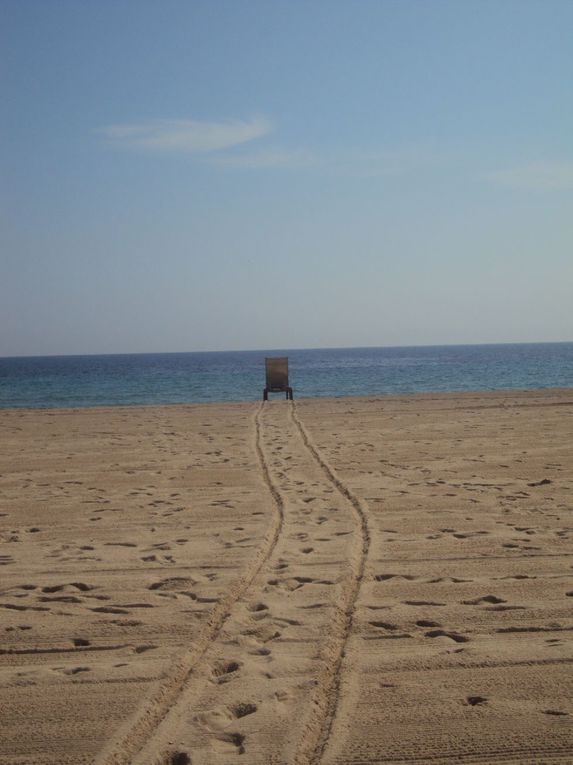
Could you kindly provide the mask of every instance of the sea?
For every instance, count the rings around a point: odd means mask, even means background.
[[[0,357],[0,408],[81,408],[86,407],[193,403],[231,401],[252,401],[262,398],[265,376],[264,359],[269,356],[288,356],[290,380],[295,397],[354,396],[432,392],[479,391],[573,387],[573,342],[558,343],[321,349],[240,351],[33,357]]]

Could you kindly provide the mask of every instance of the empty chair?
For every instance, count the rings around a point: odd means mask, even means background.
[[[293,389],[289,386],[288,367],[288,357],[265,357],[266,379],[266,386],[263,392],[263,400],[268,401],[268,392],[285,392],[287,400],[293,400]]]

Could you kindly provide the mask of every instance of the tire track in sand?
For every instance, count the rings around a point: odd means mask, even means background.
[[[358,498],[338,477],[333,469],[321,455],[299,417],[294,401],[291,405],[291,415],[306,448],[328,479],[352,508],[358,531],[354,536],[349,561],[349,571],[343,584],[341,600],[335,607],[330,635],[326,641],[322,655],[323,667],[318,677],[311,705],[311,709],[292,765],[319,765],[323,758],[336,716],[346,645],[351,632],[358,595],[364,576],[371,538],[366,511]]]
[[[272,500],[273,510],[272,520],[259,551],[244,574],[215,605],[202,632],[193,647],[183,653],[171,666],[155,692],[141,707],[134,716],[120,731],[119,735],[96,757],[94,765],[129,765],[134,757],[153,737],[159,725],[178,707],[187,691],[193,686],[194,672],[215,640],[216,641],[234,606],[243,596],[251,585],[274,550],[281,534],[284,522],[284,501],[271,479],[267,461],[262,448],[262,420],[263,402],[257,407],[254,417],[254,446],[263,480]]]

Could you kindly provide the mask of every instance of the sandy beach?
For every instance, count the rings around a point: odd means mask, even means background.
[[[229,765],[328,765],[390,763],[573,763],[573,390],[559,390],[324,399],[177,406],[56,410],[5,410],[0,412],[0,764],[5,765]]]

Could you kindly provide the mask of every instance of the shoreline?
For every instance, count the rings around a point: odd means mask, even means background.
[[[406,400],[419,399],[420,401],[441,398],[456,397],[461,398],[482,397],[487,398],[500,396],[513,397],[518,397],[545,393],[550,394],[573,393],[573,386],[523,388],[481,389],[458,391],[435,391],[404,393],[377,393],[371,394],[327,396],[305,396],[294,399],[298,402],[354,400],[358,402],[376,400]],[[77,412],[88,411],[95,412],[99,411],[114,412],[121,410],[129,410],[163,408],[215,407],[231,405],[235,406],[256,405],[261,401],[263,397],[255,399],[206,401],[202,402],[134,404],[119,404],[86,406],[54,407],[43,406],[33,407],[16,406],[12,407],[5,407],[0,404],[0,417],[4,413],[14,411],[30,413],[49,412]],[[271,394],[270,403],[283,401],[283,394]]]

